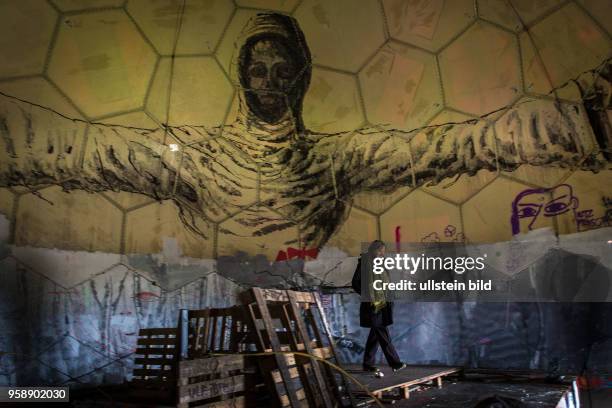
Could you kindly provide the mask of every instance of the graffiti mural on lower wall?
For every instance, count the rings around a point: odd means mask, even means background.
[[[316,261],[287,264],[294,261],[281,261],[275,266],[247,256],[240,260],[214,262],[185,258],[172,258],[165,254],[130,256],[9,246],[3,241],[0,268],[0,385],[67,384],[74,386],[120,382],[130,378],[138,329],[148,327],[170,327],[175,325],[180,308],[223,307],[238,303],[238,292],[257,283],[253,279],[255,269],[265,270],[263,286],[298,286],[316,288],[323,282],[329,283],[329,270],[349,278],[355,268],[354,258],[340,258],[337,251],[325,247]],[[612,303],[582,303],[562,304],[458,302],[452,303],[398,303],[397,320],[390,330],[402,359],[413,364],[465,365],[471,367],[536,368],[553,372],[580,371],[586,366],[593,372],[612,370]],[[322,298],[343,362],[360,362],[367,332],[359,327],[358,296],[339,287]],[[567,245],[602,239],[610,231],[603,229],[568,238]],[[585,246],[573,245],[577,254],[584,252]],[[600,261],[610,263],[609,257]]]

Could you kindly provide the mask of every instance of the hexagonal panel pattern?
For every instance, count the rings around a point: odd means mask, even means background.
[[[238,78],[235,71],[234,73],[235,67],[231,67],[232,59],[239,51],[238,46],[240,45],[237,41],[240,37],[241,32],[249,20],[257,14],[258,10],[244,9],[238,9],[233,15],[230,22],[227,27],[217,50],[216,55],[225,72],[229,74],[232,81],[234,81],[238,86]]]
[[[512,7],[508,0],[478,0],[478,9],[479,17],[484,20],[501,25],[503,27],[516,32],[522,30],[523,28],[520,17]]]
[[[537,1],[527,0],[512,0],[511,4],[520,17],[524,24],[529,25],[564,2],[564,0],[541,0]]]
[[[425,184],[422,189],[435,195],[451,201],[459,205],[474,195],[497,177],[497,172],[488,170],[481,170],[472,176],[465,174],[455,179],[445,180],[436,185]]]
[[[386,242],[396,242],[397,230],[399,226],[400,243],[415,243],[426,242],[437,236],[440,241],[453,241],[452,236],[446,237],[443,232],[447,226],[452,225],[457,230],[461,230],[461,221],[459,207],[432,196],[420,190],[416,190],[396,204],[380,217],[381,231],[381,239]]]
[[[165,314],[173,308],[166,301],[165,295],[159,286],[143,277],[140,270],[138,274],[124,265],[117,265],[71,289],[72,300],[69,304],[71,315],[77,318],[73,323],[73,331],[81,343],[80,347],[92,347],[102,355],[115,358],[133,351],[136,346],[138,328],[142,326],[142,322],[154,318],[165,320]],[[104,299],[108,300],[116,312],[109,315],[107,327],[99,327],[91,317],[100,312],[101,306],[105,304]],[[168,307],[160,313],[159,309],[161,303],[165,303]]]
[[[418,0],[414,1],[394,0],[383,0],[384,9],[391,37],[431,51],[437,51],[455,37],[475,19],[473,0],[456,0],[452,1],[436,0]]]
[[[174,66],[172,78],[170,76],[172,60],[168,58],[162,58],[157,70],[147,104],[147,108],[155,117],[158,121],[176,126],[185,125],[201,125],[214,126],[223,123],[232,99],[233,89],[231,84],[214,58],[210,57],[183,57],[174,59]],[[166,118],[169,81],[172,81],[171,88],[169,118]]]
[[[353,199],[353,203],[356,208],[369,211],[379,215],[387,210],[409,193],[413,189],[410,187],[400,187],[391,193],[375,192],[362,192],[355,195]]]
[[[448,105],[463,111],[481,115],[500,108],[508,104],[521,93],[520,70],[518,59],[518,51],[516,39],[510,34],[490,25],[483,23],[478,23],[472,27],[440,54],[440,62],[444,91]]]
[[[171,55],[174,51],[175,55],[211,53],[217,45],[233,11],[233,4],[228,1],[215,0],[211,1],[187,0],[181,17],[182,2],[178,2],[170,0],[130,0],[127,5],[127,10],[141,28],[147,37],[153,44],[158,52],[163,55]],[[176,33],[179,22],[181,19],[180,34],[174,50]]]
[[[122,11],[111,10],[101,12],[70,15],[63,17],[48,71],[49,76],[90,118],[138,108],[142,105],[147,87],[152,74],[156,57],[154,52],[141,36],[129,18]]]
[[[83,191],[63,192],[60,187],[53,186],[40,191],[35,195],[30,193],[20,197],[16,218],[16,235],[15,239],[17,245],[92,251],[102,251],[112,253],[118,253],[120,249],[122,212],[100,195],[89,193]],[[92,217],[93,210],[97,216]]]
[[[163,124],[167,124],[170,109],[169,104],[169,85],[171,78],[171,70],[172,58],[159,58],[154,75],[151,81],[150,88],[146,96],[145,107],[145,111],[154,119]]]
[[[357,8],[351,0],[337,0],[332,2],[320,0],[304,0],[299,6],[294,15],[298,20],[305,35],[312,54],[314,63],[349,71],[354,72],[377,50],[385,41],[382,11],[377,1],[369,0],[361,0]],[[363,27],[369,27],[365,31]],[[351,13],[346,12],[350,9]]]
[[[601,24],[605,30],[607,30],[608,34],[612,36],[612,20],[606,17],[612,15],[612,3],[606,0],[579,0],[579,4],[581,4],[599,24]]]
[[[155,202],[152,198],[142,194],[139,194],[124,192],[104,191],[102,194],[107,198],[114,204],[123,210],[129,211],[135,207],[139,207],[149,203]]]
[[[287,247],[301,248],[298,226],[293,222],[284,218],[279,214],[264,206],[254,206],[240,212],[219,225],[218,238],[218,256],[233,256],[242,252],[253,256],[258,255],[263,255],[270,261],[274,261],[280,251],[287,251]],[[262,231],[269,231],[266,235]]]
[[[442,107],[442,94],[437,73],[436,61],[434,55],[396,42],[388,42],[360,72],[359,77],[365,104],[367,118],[372,123],[386,123],[402,129],[412,129],[420,127]]]
[[[531,188],[526,185],[499,177],[461,206],[465,234],[470,243],[484,243],[506,241],[512,239],[512,227],[513,203],[516,199],[517,209],[516,213],[517,221],[517,227],[520,233],[526,233],[531,230],[547,227],[554,229],[553,218],[544,216],[544,214],[534,210],[550,200],[550,192],[526,194],[523,198],[518,194]]]
[[[4,82],[0,82],[0,91],[12,96],[50,108],[66,116],[73,118],[80,118],[81,116],[73,104],[55,87],[42,77],[35,77],[31,78],[18,79]]]
[[[471,120],[479,118],[474,115],[469,115],[446,108],[445,108],[430,120],[427,124],[427,126],[440,126],[448,124],[459,123],[466,123]]]
[[[23,1],[4,1],[0,3],[0,55],[2,55],[2,63],[0,67],[0,77],[37,74],[42,72],[55,25],[58,17],[52,7],[45,2],[34,0],[25,0]]]
[[[15,257],[37,273],[57,283],[65,288],[71,288],[89,279],[96,274],[117,264],[121,261],[121,255],[116,253],[86,252],[81,251],[77,254],[71,251],[43,248],[37,248],[16,246],[12,253]]]
[[[558,184],[571,173],[571,170],[566,168],[550,167],[534,166],[527,164],[523,164],[513,171],[504,171],[502,172],[506,177],[518,180],[526,183],[527,184],[550,188],[551,187]]]
[[[378,224],[377,217],[360,210],[354,207],[348,209],[348,214],[345,220],[325,246],[339,249],[351,256],[356,256],[360,254],[362,250],[362,243],[369,242],[379,238]]]
[[[552,88],[558,87],[583,72],[599,65],[610,53],[610,41],[606,34],[602,32],[578,6],[570,3],[538,23],[530,29],[531,38],[525,33],[521,33],[520,38],[526,91],[542,94],[548,94]]]
[[[102,123],[155,129],[162,123],[206,126],[174,129],[175,136],[160,130],[146,136],[177,145],[178,152],[163,151],[175,167],[183,157],[182,178],[186,172],[210,186],[210,176],[199,154],[185,156],[186,149],[197,149],[210,140],[220,141],[218,124],[231,122],[237,109],[230,62],[246,21],[260,11],[275,10],[295,15],[305,33],[314,63],[311,82],[302,111],[306,128],[319,132],[337,132],[362,127],[366,118],[376,128],[383,124],[405,129],[463,121],[517,101],[523,86],[519,69],[521,54],[527,92],[545,95],[550,89],[544,70],[519,20],[526,21],[555,86],[598,64],[610,51],[607,21],[603,17],[610,6],[604,2],[577,0],[573,2],[512,0],[508,1],[437,0],[425,1],[363,0],[357,8],[351,1],[285,0],[187,1],[173,69],[171,58],[155,56],[172,52],[181,3],[169,0],[144,1],[124,0],[51,0],[1,5],[11,17],[4,26],[12,28],[0,45],[8,57],[0,77],[41,73],[47,53],[51,61],[46,75],[0,81],[0,91],[53,109],[69,117],[79,117],[81,113]],[[346,220],[329,243],[355,256],[361,241],[378,236],[378,219],[387,220],[404,204],[429,217],[431,209],[415,205],[413,201],[468,208],[493,186],[504,182],[524,188],[539,186],[550,190],[568,178],[570,169],[523,165],[513,171],[503,171],[503,182],[496,180],[496,172],[484,171],[412,190],[411,186],[402,186],[394,192],[374,191],[356,193]],[[167,239],[148,242],[157,232],[145,228],[146,218],[159,205],[144,195],[108,191],[94,197],[117,213],[130,212],[132,240],[124,245],[137,253],[162,252],[173,245],[189,256],[212,257],[214,253],[214,227],[200,219],[207,238],[194,238],[184,229],[174,203],[164,203],[156,216]],[[228,169],[249,183],[240,199],[233,195],[214,210],[203,211],[214,222],[224,222],[224,252],[236,252],[242,245],[273,258],[281,247],[300,238],[295,225],[278,232],[278,248],[269,249],[266,237],[252,247],[250,239],[258,228],[250,224],[261,215],[273,226],[296,216],[274,212],[282,205],[269,197],[272,209],[245,211],[229,219],[225,218],[252,205],[258,199],[257,169],[248,174]],[[442,236],[445,226],[459,227],[453,214],[451,221],[426,224],[411,240]],[[557,93],[564,99],[579,100],[576,87],[567,87]],[[4,193],[0,208],[12,212],[13,192]],[[57,15],[50,4],[65,11],[50,49]],[[28,56],[13,47],[18,35],[28,47]],[[495,229],[482,239],[506,239]],[[238,245],[230,242],[235,230],[244,235]],[[394,239],[393,228],[381,227],[386,239]],[[21,189],[25,201],[35,201],[27,189]],[[504,110],[488,118],[504,120]],[[149,234],[140,242],[139,228]],[[385,44],[385,28],[392,39]],[[571,223],[560,230],[572,232]],[[110,246],[102,237],[101,249]],[[504,143],[508,131],[497,138]],[[411,140],[423,142],[421,133]],[[210,163],[224,164],[214,156]],[[228,126],[224,130],[230,133],[237,128]],[[36,225],[35,234],[45,235]],[[494,143],[492,133],[485,143]],[[42,123],[37,132],[50,125]],[[407,223],[399,232],[409,230]],[[360,243],[350,241],[357,235]],[[412,148],[413,159],[419,153]]]
[[[314,67],[309,89],[304,101],[303,112],[307,128],[317,131],[330,133],[355,129],[361,126],[365,120],[363,113],[355,77],[322,68]]]
[[[149,116],[143,111],[136,111],[134,112],[116,115],[111,116],[104,119],[98,120],[98,122],[114,125],[143,128],[144,129],[154,129],[158,128],[158,124]]]
[[[177,252],[181,255],[196,258],[211,258],[213,254],[214,230],[213,226],[200,218],[196,217],[196,226],[205,236],[199,235],[187,229],[180,219],[178,207],[171,201],[165,201],[158,203],[154,203],[127,213],[125,232],[125,253],[130,254],[163,253],[168,252],[173,253]]]

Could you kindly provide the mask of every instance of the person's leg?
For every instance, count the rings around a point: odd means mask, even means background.
[[[363,363],[364,368],[374,366],[376,353],[378,349],[378,337],[376,332],[376,328],[372,327],[370,331],[366,342],[364,354]]]
[[[392,343],[389,332],[387,327],[375,327],[377,339],[381,346],[383,352],[389,365],[393,368],[396,368],[402,365],[402,363],[393,344]]]

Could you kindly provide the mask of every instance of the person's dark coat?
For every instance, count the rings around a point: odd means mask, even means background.
[[[368,328],[375,327],[381,327],[388,326],[393,324],[393,302],[387,301],[384,307],[376,313],[371,302],[364,302],[362,301],[360,305],[360,326]],[[358,263],[351,284],[352,287],[360,296],[362,291],[361,261],[361,257],[359,257]],[[371,283],[367,282],[365,283],[369,285]]]

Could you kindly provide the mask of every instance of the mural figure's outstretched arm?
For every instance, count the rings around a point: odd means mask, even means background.
[[[81,189],[89,191],[120,190],[148,195],[159,200],[171,198],[173,193],[182,194],[187,202],[199,206],[200,195],[185,182],[175,187],[181,155],[173,151],[163,142],[165,129],[151,130],[99,124],[89,124],[83,121],[68,119],[48,109],[5,96],[0,96],[0,187],[19,186],[34,187],[52,184],[60,185],[67,189]]]
[[[88,124],[82,121],[65,118],[50,110],[0,95],[0,131],[2,135],[0,142],[0,187],[17,186],[35,187],[47,184],[58,184],[68,189],[79,188],[91,191],[114,190],[123,190],[149,194],[153,196],[165,197],[171,192],[170,186],[175,176],[175,169],[163,165],[162,158],[164,147],[157,136],[164,130],[140,130],[129,128]]]
[[[480,169],[494,170],[498,168],[510,171],[523,164],[586,168],[596,170],[603,164],[590,156],[599,149],[584,109],[578,105],[560,104],[553,100],[537,99],[529,99],[509,109],[496,121],[484,119],[435,126],[415,132],[371,129],[340,136],[335,157],[338,189],[350,195],[365,190],[391,190],[399,185],[421,185],[427,182],[437,183],[444,179],[464,174],[474,175]]]
[[[220,144],[211,137],[217,134],[218,128],[210,128],[187,126],[147,129],[116,125],[90,123],[65,117],[52,110],[8,96],[0,95],[0,187],[23,186],[30,188],[49,185],[60,185],[66,190],[78,189],[92,192],[109,191],[123,191],[147,195],[156,200],[174,200],[179,210],[179,215],[185,226],[202,236],[207,236],[198,225],[205,225],[212,217],[220,218],[237,209],[229,204],[247,202],[254,193],[257,183],[257,168],[252,168],[250,173],[239,178],[235,176],[235,169],[246,162],[237,149],[228,151],[228,144]],[[180,145],[176,139],[199,141]]]

